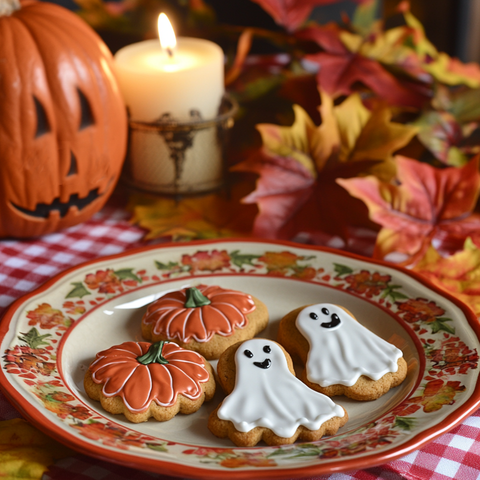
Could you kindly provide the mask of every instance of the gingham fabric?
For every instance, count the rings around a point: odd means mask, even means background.
[[[140,240],[144,234],[142,230],[129,224],[127,211],[110,205],[95,215],[90,221],[63,231],[32,240],[0,240],[0,315],[14,300],[31,291],[64,269],[98,257],[117,253],[146,244]],[[413,452],[399,460],[375,468],[325,476],[317,478],[336,480],[371,480],[375,479],[390,480],[445,480],[450,479],[469,480],[480,479],[480,413],[477,412],[448,434],[443,435],[420,450]],[[64,459],[51,466],[44,479],[61,480],[116,480],[169,479],[173,477],[130,469],[83,455],[78,454]],[[0,393],[0,421],[20,416]],[[251,479],[256,477],[253,470]]]

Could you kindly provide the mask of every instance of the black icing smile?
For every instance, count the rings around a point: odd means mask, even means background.
[[[19,211],[30,216],[47,219],[52,211],[59,211],[60,217],[64,217],[72,206],[76,206],[80,211],[101,196],[98,192],[99,188],[91,189],[86,197],[80,199],[77,193],[71,195],[68,202],[60,202],[59,197],[55,198],[51,204],[40,203],[36,205],[35,210],[31,210],[12,204]]]
[[[271,364],[272,363],[270,359],[266,358],[263,362],[253,362],[254,365],[258,367],[263,369],[267,369],[270,368]]]
[[[319,325],[323,328],[327,328],[327,329],[336,327],[337,326],[341,323],[341,321],[338,315],[334,313],[334,314],[331,315],[331,321],[329,322],[324,322]]]

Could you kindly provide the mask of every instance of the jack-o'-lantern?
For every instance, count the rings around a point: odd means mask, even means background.
[[[111,54],[96,33],[75,14],[54,4],[32,1],[0,0],[0,236],[25,237],[49,233],[85,221],[103,206],[118,180],[126,149],[127,135],[127,119],[125,107],[113,74]]]

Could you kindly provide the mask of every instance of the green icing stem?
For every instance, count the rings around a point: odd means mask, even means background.
[[[164,341],[160,341],[151,345],[148,351],[143,355],[136,358],[139,363],[146,365],[153,363],[158,363],[164,365],[170,363],[162,356],[162,352],[164,344],[169,342]]]
[[[186,290],[186,297],[187,299],[184,305],[185,308],[192,308],[204,306],[211,304],[211,301],[205,296],[195,287],[191,287]]]

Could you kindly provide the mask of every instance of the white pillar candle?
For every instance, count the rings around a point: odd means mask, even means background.
[[[170,57],[157,40],[150,40],[130,45],[118,51],[115,57],[115,67],[120,87],[132,120],[150,122],[158,120],[163,114],[168,113],[180,121],[189,121],[191,109],[198,110],[204,119],[214,118],[217,114],[224,91],[223,66],[223,53],[220,47],[214,43],[206,40],[194,38],[179,38],[177,45]]]
[[[172,120],[179,122],[187,122],[198,119],[197,113],[205,120],[216,118],[224,92],[224,58],[222,49],[214,43],[203,39],[179,37],[175,47],[175,41],[168,40],[163,48],[158,40],[150,40],[130,45],[119,50],[115,56],[115,68],[119,84],[132,121],[147,122],[155,122],[168,114]],[[195,192],[215,188],[221,182],[222,170],[221,154],[215,152],[216,144],[215,129],[195,133],[193,146],[187,150],[181,181],[175,187],[175,167],[168,159],[168,148],[160,135],[150,134],[133,134],[131,138],[130,153],[131,173],[139,185],[151,190],[173,193]],[[159,34],[162,39],[162,27],[159,20]],[[197,152],[202,149],[201,161]],[[167,157],[160,162],[158,157]]]

